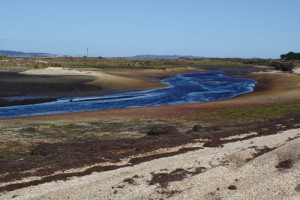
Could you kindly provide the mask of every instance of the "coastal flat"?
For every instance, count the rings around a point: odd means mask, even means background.
[[[296,178],[299,173],[299,162],[292,154],[298,155],[299,120],[298,115],[290,115],[290,111],[299,109],[300,75],[270,71],[261,71],[261,67],[251,73],[233,76],[252,78],[258,82],[254,92],[230,99],[212,102],[180,105],[111,110],[26,117],[0,120],[2,138],[1,149],[7,153],[2,160],[1,194],[3,198],[13,197],[17,199],[48,198],[84,198],[95,199],[104,198],[121,199],[125,196],[129,198],[165,198],[170,197],[175,199],[201,196],[205,198],[249,197],[252,195],[266,199],[274,191],[278,191],[279,196],[299,197]],[[130,84],[123,91],[133,89],[129,80],[148,82],[141,85],[139,89],[150,87],[163,87],[156,81],[163,77],[179,73],[208,70],[204,68],[188,69],[177,70],[141,70],[134,74],[132,70],[108,70],[100,72],[102,77],[109,75],[123,81],[120,85]],[[181,134],[175,136],[151,137],[145,136],[152,125],[163,125],[175,126]],[[204,133],[217,134],[208,138],[200,134],[193,135],[185,134],[195,125],[202,125]],[[88,84],[95,84],[109,92],[111,86],[104,80],[101,85],[101,78],[89,77]],[[89,150],[84,148],[96,144],[100,146],[108,154],[101,154],[89,157]],[[291,167],[285,171],[275,167],[284,161],[292,162]],[[259,178],[266,180],[260,183],[266,185],[267,191],[255,187],[253,183]],[[255,166],[264,166],[256,176],[250,177],[254,172],[259,170]],[[281,181],[290,181],[288,187],[283,188]],[[253,188],[255,194],[247,194],[248,188]],[[214,177],[210,184],[204,184],[209,177]],[[25,152],[26,157],[18,154],[18,152]],[[13,171],[5,173],[9,167]],[[256,158],[260,151],[262,156]]]
[[[245,94],[231,99],[209,102],[191,104],[166,106],[137,108],[99,111],[94,111],[88,112],[59,114],[31,117],[27,117],[16,119],[16,121],[37,120],[62,120],[75,119],[79,120],[83,118],[92,120],[96,118],[99,119],[103,118],[107,119],[114,118],[136,118],[140,117],[149,118],[177,118],[180,116],[192,116],[195,114],[201,114],[202,111],[229,108],[234,108],[264,105],[273,105],[292,102],[300,100],[300,76],[296,74],[271,71],[259,71],[253,73],[235,76],[249,78],[256,80],[257,82],[253,93]],[[166,76],[170,76],[179,73],[189,72],[198,70],[202,70],[198,68],[197,69],[181,70],[167,72],[153,71],[146,71],[142,76],[144,78],[151,76],[157,77]],[[129,87],[127,84],[127,79],[123,80],[120,76],[119,81],[126,87],[125,91],[133,90],[129,81]],[[103,90],[109,90],[116,86],[106,85],[106,78],[103,83],[107,88]],[[130,69],[127,75],[123,70],[123,76],[133,76],[134,74]],[[149,87],[143,87],[148,84],[144,84],[138,85],[139,89],[144,89]],[[152,87],[161,87],[163,86],[155,82]],[[141,72],[136,74],[136,76],[141,79]],[[101,81],[100,79],[98,84],[101,85]],[[113,73],[120,74],[118,71]],[[97,92],[101,94],[101,90]]]
[[[166,199],[191,200],[251,199],[256,200],[300,200],[300,42],[299,37],[300,1],[213,1],[167,1],[160,1],[53,1],[1,1],[0,62],[0,200],[41,200],[89,199],[94,200],[162,200]]]

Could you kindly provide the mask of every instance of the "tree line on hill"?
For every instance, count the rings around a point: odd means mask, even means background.
[[[295,60],[300,60],[300,53],[290,52],[289,53],[280,55],[281,60],[263,59],[247,59],[243,61],[243,64],[258,65],[272,66],[276,70],[284,71],[288,72],[293,71],[293,70],[295,66],[294,64]]]
[[[273,65],[275,69],[275,70],[288,71],[293,71],[294,67],[294,63],[290,62],[275,62],[277,63],[273,63]],[[280,55],[281,60],[286,61],[300,60],[300,53],[296,53],[291,51],[292,52],[289,52],[285,54]]]
[[[289,53],[280,55],[280,58],[283,60],[300,60],[300,53],[290,52]]]
[[[0,50],[0,56],[18,57],[25,57],[23,58],[29,57],[27,58],[35,57],[56,57],[56,55],[55,54],[45,53],[37,53],[31,52],[33,53],[27,53],[19,51],[14,51],[4,50]]]

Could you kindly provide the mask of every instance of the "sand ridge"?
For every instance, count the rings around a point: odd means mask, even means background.
[[[62,75],[88,75],[92,72],[86,71],[81,71],[74,69],[58,67],[47,67],[49,68],[39,69],[32,69],[22,72],[20,72],[20,74],[31,75],[51,75],[55,76]]]
[[[98,69],[92,68],[78,69],[55,67],[49,67],[44,69],[33,69],[22,72],[19,74],[42,76],[40,75],[59,76],[89,76],[95,79],[86,83],[86,84],[94,86],[100,86],[102,89],[101,93],[117,92],[121,92],[141,90],[159,88],[167,86],[161,82],[156,78],[163,77],[167,77],[182,73],[200,71],[202,70],[189,67],[185,68],[165,69],[107,69]]]

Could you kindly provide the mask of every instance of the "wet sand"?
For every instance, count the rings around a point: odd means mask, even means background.
[[[225,108],[231,108],[244,107],[256,105],[267,105],[275,103],[289,102],[295,100],[300,100],[300,76],[295,74],[275,72],[272,71],[268,72],[254,72],[250,74],[238,75],[240,77],[250,78],[256,80],[257,84],[254,89],[254,92],[246,94],[230,99],[211,102],[198,103],[192,104],[151,107],[125,109],[83,112],[81,113],[72,113],[48,115],[43,116],[23,117],[15,120],[25,121],[36,120],[65,120],[96,119],[103,119],[136,118],[140,117],[145,118],[167,118],[176,119],[182,116],[190,115],[206,110],[213,110]]]
[[[164,87],[165,85],[160,82],[161,78],[168,77],[181,73],[200,71],[199,69],[189,68],[162,70],[146,70],[138,69],[134,70],[130,69],[108,69],[104,70],[92,69],[79,69],[79,70],[50,67],[45,69],[36,69],[23,72],[10,72],[4,71],[0,72],[0,106],[9,106],[45,102],[52,101],[58,98],[71,97],[98,96],[123,92],[127,92],[150,89]],[[9,100],[4,97],[11,97],[28,96],[33,98],[24,100]]]

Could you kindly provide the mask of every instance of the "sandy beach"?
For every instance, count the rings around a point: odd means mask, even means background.
[[[300,75],[258,70],[244,75],[235,75],[254,79],[258,82],[254,92],[230,99],[220,101],[181,105],[139,108],[37,116],[0,120],[2,138],[6,138],[6,143],[1,143],[1,148],[15,143],[26,151],[31,151],[31,156],[15,161],[2,160],[0,192],[0,199],[168,199],[300,199],[300,161],[299,139],[300,135],[300,117],[288,117],[265,121],[257,121],[252,123],[227,125],[217,121],[205,121],[201,114],[222,109],[270,105],[300,100]],[[200,68],[192,68],[168,70],[141,70],[134,73],[130,70],[76,70],[49,68],[45,70],[35,70],[23,72],[22,75],[39,77],[47,76],[56,77],[56,81],[65,75],[82,79],[77,84],[98,87],[98,92],[111,92],[163,87],[158,81],[161,77],[165,77],[180,73],[205,70]],[[77,134],[77,125],[82,131],[98,132],[97,125],[102,127],[108,123],[128,127],[124,132],[122,128],[119,134],[100,134],[101,140],[81,139],[69,142],[70,139],[57,135],[48,139],[49,127],[59,127]],[[177,128],[179,133],[163,136],[145,136],[152,125],[166,125]],[[40,135],[23,138],[26,130],[35,131]],[[57,171],[53,171],[48,167],[41,167],[40,162],[58,166]],[[32,140],[34,145],[33,152],[31,146]],[[79,95],[78,91],[72,94]]]

